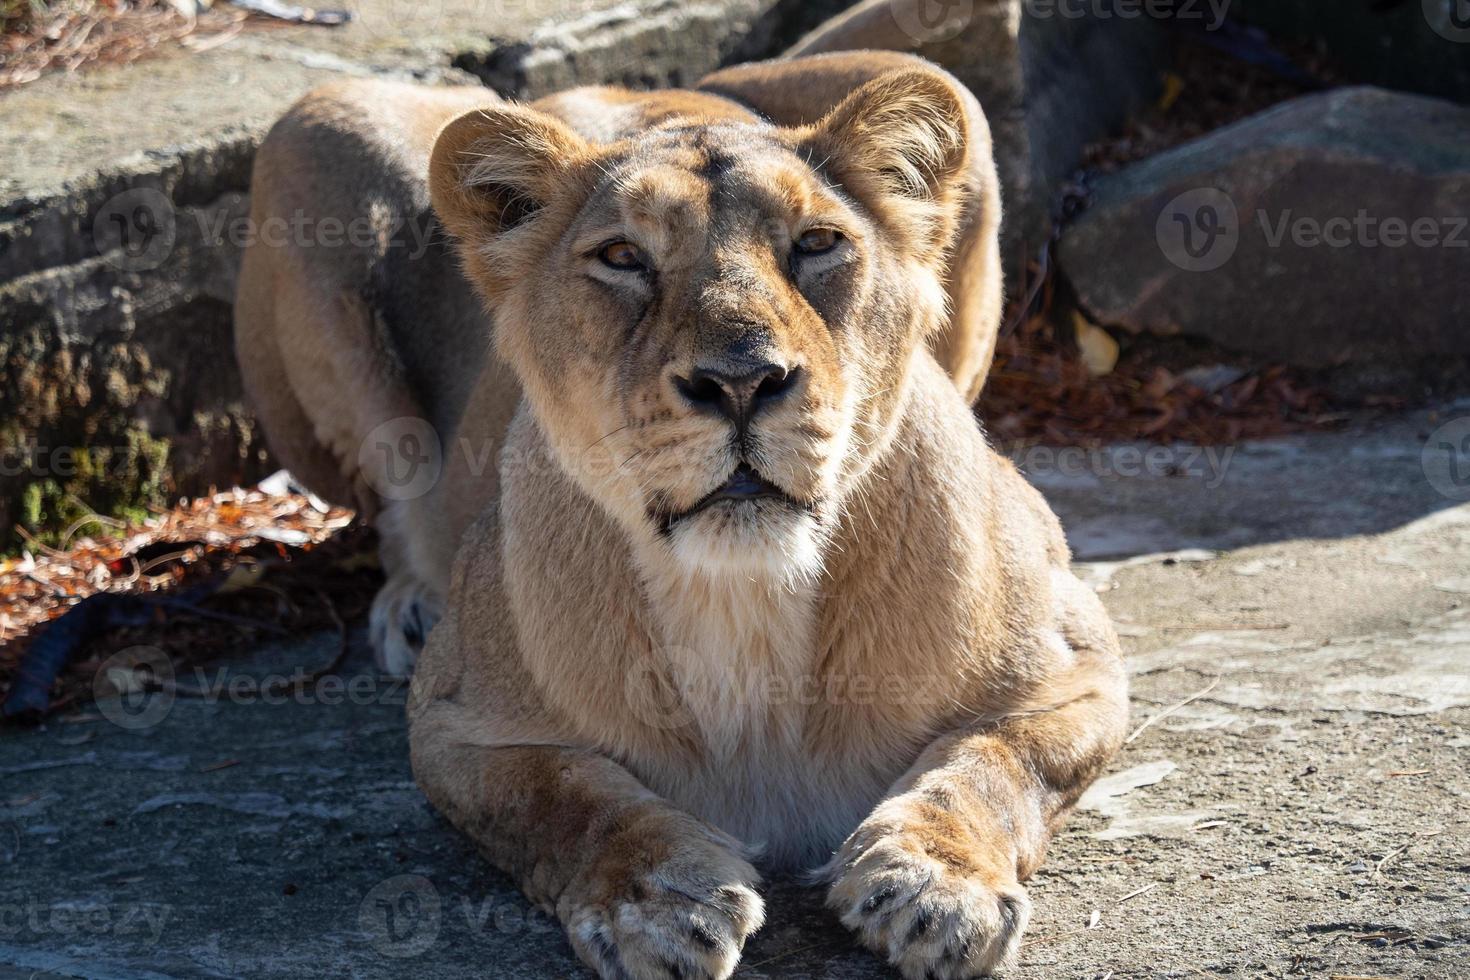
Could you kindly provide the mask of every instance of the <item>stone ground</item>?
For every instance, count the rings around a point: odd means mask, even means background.
[[[1240,447],[1229,457],[1118,447],[1093,457],[1024,455],[1028,470],[1054,501],[1124,637],[1134,678],[1135,725],[1149,722],[1084,801],[1030,886],[1037,907],[1015,978],[1236,977],[1462,978],[1470,975],[1470,504],[1470,455],[1442,459],[1442,441],[1464,449],[1470,430],[1468,402],[1443,412],[1355,422],[1348,430]],[[270,705],[251,679],[330,661],[335,641],[318,635],[260,651],[251,663],[180,680],[205,687],[235,676],[234,695],[152,702],[130,715],[116,701],[0,741],[0,976],[583,977],[559,932],[431,812],[409,778],[400,688],[371,679],[360,641],[345,672],[356,686]],[[771,886],[768,926],[749,944],[740,977],[865,979],[890,973],[849,941],[812,893],[788,881]]]
[[[310,87],[346,76],[384,75],[442,80],[450,74],[453,55],[489,48],[493,37],[521,39],[538,23],[553,18],[571,19],[613,6],[614,0],[453,0],[444,4],[420,5],[397,0],[353,0],[354,21],[343,28],[254,24],[237,38],[218,48],[196,54],[178,48],[133,66],[95,67],[81,72],[52,74],[6,95],[10,119],[34,121],[32,125],[9,127],[0,155],[0,196],[36,192],[87,179],[101,166],[166,152],[167,148],[225,140],[231,135],[256,134]]]

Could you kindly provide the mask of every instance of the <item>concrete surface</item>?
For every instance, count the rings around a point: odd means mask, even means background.
[[[1470,971],[1470,402],[1441,411],[1356,424],[1341,432],[1242,447],[1210,475],[1192,476],[1183,454],[1138,472],[1119,448],[1076,470],[1066,463],[1039,477],[1088,560],[1079,567],[1106,597],[1130,655],[1136,726],[1150,722],[1088,795],[1030,886],[1037,907],[1015,978],[1269,977],[1465,978]],[[407,770],[401,688],[370,678],[360,636],[345,673],[353,685],[267,704],[259,682],[330,661],[335,642],[309,636],[225,669],[212,666],[177,679],[215,695],[96,706],[35,731],[0,735],[0,976],[584,977],[559,932],[426,807]],[[877,978],[891,975],[835,925],[815,894],[784,880],[771,885],[768,924],[749,944],[738,976],[753,978]]]

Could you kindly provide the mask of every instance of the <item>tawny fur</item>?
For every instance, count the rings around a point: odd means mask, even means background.
[[[1072,576],[1062,531],[1038,494],[986,444],[967,403],[988,361],[1001,297],[994,239],[999,212],[985,121],[972,97],[943,73],[907,56],[862,52],[728,70],[691,92],[648,94],[584,88],[519,108],[480,93],[413,93],[347,86],[309,98],[267,139],[256,168],[257,216],[283,205],[406,214],[425,205],[420,184],[337,185],[320,145],[343,136],[427,176],[433,204],[495,326],[478,336],[470,317],[439,328],[430,302],[415,333],[379,310],[359,268],[383,260],[372,248],[325,269],[315,254],[251,250],[241,296],[241,356],[276,449],[299,475],[369,508],[381,505],[357,448],[375,425],[403,414],[432,420],[443,441],[443,474],[425,495],[386,503],[394,609],[416,592],[446,608],[417,664],[409,708],[414,772],[431,801],[563,924],[578,955],[603,977],[727,977],[763,915],[756,868],[819,869],[837,916],[907,977],[970,977],[1012,960],[1030,909],[1021,881],[1039,865],[1050,834],[1121,741],[1127,702],[1116,640],[1098,599]],[[793,392],[756,415],[744,437],[688,402],[677,382],[698,368],[740,369],[755,356],[801,372]],[[738,462],[754,466],[795,501],[727,504],[672,521],[724,481]],[[636,241],[654,272],[613,272],[596,257],[608,237]],[[826,257],[792,258],[793,241],[808,227],[838,227],[843,245]],[[414,102],[381,130],[381,105]],[[317,387],[285,361],[324,371]]]

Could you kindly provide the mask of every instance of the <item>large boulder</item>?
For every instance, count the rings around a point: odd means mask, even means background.
[[[1133,331],[1197,336],[1232,350],[1312,368],[1356,365],[1355,383],[1377,371],[1386,385],[1403,383],[1407,369],[1439,369],[1470,356],[1470,110],[1445,101],[1369,88],[1349,88],[1303,97],[1095,181],[1092,204],[1061,238],[1058,261],[1085,312],[1096,322]]]
[[[992,127],[1006,213],[1004,229],[1008,275],[1047,237],[1049,215],[1061,182],[1078,168],[1085,145],[1111,132],[1157,95],[1169,45],[1164,21],[1132,6],[1121,12],[1108,5],[1051,0],[864,0],[803,38],[786,54],[797,55],[864,48],[909,51],[930,59],[952,72],[977,95]],[[1210,17],[1208,4],[1198,5],[1199,16]]]

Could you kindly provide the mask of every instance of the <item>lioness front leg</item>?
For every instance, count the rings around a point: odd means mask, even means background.
[[[868,947],[889,960],[908,980],[955,980],[987,974],[1013,963],[1031,907],[1021,882],[1039,866],[1052,831],[1120,744],[1127,718],[1122,667],[1111,657],[1078,669],[1079,694],[1054,709],[943,737],[931,745],[891,793],[846,841],[829,867],[829,904]]]
[[[745,941],[763,922],[765,908],[755,889],[760,879],[734,839],[660,799],[615,762],[589,752],[551,747],[485,748],[460,744],[420,731],[415,734],[413,768],[433,803],[498,866],[516,878],[529,899],[558,917],[580,959],[607,980],[661,979],[720,980],[732,974]]]

